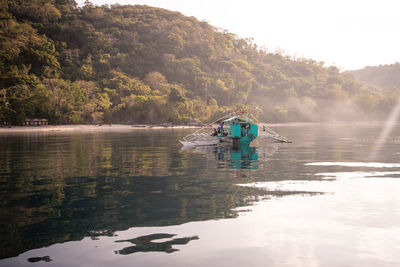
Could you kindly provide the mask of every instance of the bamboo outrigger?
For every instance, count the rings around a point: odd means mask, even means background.
[[[185,146],[192,146],[215,145],[221,142],[231,142],[235,145],[249,145],[252,141],[258,137],[266,138],[270,138],[276,141],[289,143],[290,141],[284,137],[279,135],[264,124],[257,125],[251,121],[250,113],[246,116],[241,115],[245,113],[239,108],[232,113],[230,113],[217,120],[186,136],[179,142]],[[219,125],[217,128],[214,126]]]

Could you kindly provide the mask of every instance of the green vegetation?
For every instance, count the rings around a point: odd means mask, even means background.
[[[73,0],[3,0],[0,4],[0,120],[16,124],[33,117],[47,118],[53,124],[104,123],[153,123],[168,122],[185,124],[189,119],[204,121],[211,120],[239,105],[252,111],[261,121],[311,121],[315,120],[380,118],[390,110],[397,98],[392,93],[359,83],[349,74],[342,73],[335,67],[325,67],[323,63],[301,58],[296,59],[277,53],[271,53],[258,47],[251,40],[239,38],[233,34],[216,28],[193,17],[186,17],[179,13],[147,6],[114,5],[96,6],[87,1],[85,6],[79,8]]]
[[[371,67],[367,67],[362,69],[349,72],[354,75],[354,77],[363,82],[371,85],[380,87],[386,89],[390,91],[400,91],[400,63],[396,63],[389,65],[383,65]]]

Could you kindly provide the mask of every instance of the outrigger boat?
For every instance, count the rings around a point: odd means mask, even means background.
[[[285,142],[289,143],[290,141],[284,137],[279,135],[264,124],[256,124],[252,122],[250,114],[249,112],[248,116],[243,116],[244,113],[242,109],[238,108],[232,113],[226,115],[219,119],[184,137],[180,142],[183,146],[204,146],[215,145],[222,142],[232,142],[234,146],[243,145],[249,145],[252,141],[258,137],[269,138],[273,139],[274,141]],[[219,125],[217,128],[214,126]]]

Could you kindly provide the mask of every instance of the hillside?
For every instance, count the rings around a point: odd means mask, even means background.
[[[9,0],[1,2],[0,49],[0,120],[17,124],[29,117],[47,118],[52,124],[91,123],[150,123],[169,122],[185,124],[189,119],[205,121],[210,120],[240,105],[245,109],[249,109],[262,121],[307,121],[380,118],[390,110],[397,98],[391,93],[356,81],[350,74],[342,73],[335,67],[325,67],[323,63],[303,58],[297,59],[261,49],[250,40],[240,38],[229,32],[215,28],[206,22],[174,12],[163,9],[137,5],[96,6],[88,3],[80,9],[72,0]]]
[[[400,90],[400,63],[397,63],[389,65],[382,65],[378,66],[368,67],[358,70],[349,72],[357,79],[365,83],[383,88],[390,89],[394,89],[398,91]]]

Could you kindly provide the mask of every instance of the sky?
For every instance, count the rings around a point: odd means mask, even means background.
[[[252,38],[257,45],[266,48],[268,52],[283,51],[283,54],[295,57],[302,57],[325,63],[326,66],[334,65],[342,70],[352,70],[370,66],[392,64],[400,61],[400,1],[395,0],[255,0],[144,0],[91,0],[95,5],[112,4],[138,4],[159,7],[180,12],[187,16],[193,16],[212,25],[229,31],[241,38]],[[85,0],[75,0],[79,5],[83,4]]]

